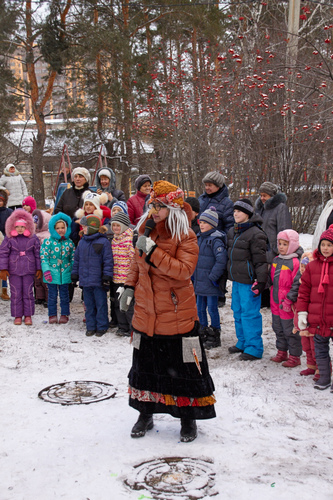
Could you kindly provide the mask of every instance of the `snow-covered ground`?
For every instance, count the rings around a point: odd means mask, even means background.
[[[179,422],[166,414],[155,416],[155,426],[143,439],[131,439],[130,430],[137,417],[137,412],[127,406],[127,375],[131,362],[131,348],[128,338],[119,338],[110,330],[103,338],[86,337],[80,293],[76,290],[69,324],[64,326],[47,324],[47,310],[37,305],[32,327],[14,327],[8,303],[0,302],[0,365],[1,391],[0,500],[107,500],[156,498],[189,499],[202,497],[195,481],[189,482],[188,491],[181,493],[176,484],[182,474],[166,476],[165,484],[175,483],[175,495],[158,496],[149,489],[131,490],[123,483],[126,479],[134,481],[138,464],[171,457],[185,457],[207,463],[214,485],[204,498],[235,499],[268,499],[333,500],[333,393],[313,390],[312,377],[301,377],[299,368],[287,369],[268,360],[275,352],[275,341],[271,326],[270,310],[263,310],[265,352],[262,360],[254,362],[241,362],[236,355],[228,355],[227,347],[235,344],[235,338],[229,291],[226,306],[221,309],[222,327],[222,347],[208,352],[210,369],[216,388],[216,419],[198,422],[199,437],[192,443],[179,442]],[[49,385],[72,380],[104,381],[114,386],[116,397],[98,403],[66,406],[48,403],[38,398],[38,392]],[[310,249],[311,238],[306,235],[300,239],[305,249]],[[302,368],[306,364],[302,356]]]

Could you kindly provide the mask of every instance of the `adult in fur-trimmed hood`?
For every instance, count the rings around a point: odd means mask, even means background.
[[[22,323],[22,317],[25,316],[25,324],[32,325],[31,317],[34,313],[34,299],[33,290],[34,276],[41,277],[40,247],[40,243],[35,233],[33,218],[29,213],[22,209],[16,209],[7,220],[5,228],[6,236],[0,248],[0,279],[6,280],[9,277],[11,292],[11,314],[15,319],[14,324],[19,325]]]
[[[96,173],[96,177],[95,182],[98,194],[106,193],[108,197],[106,204],[107,207],[111,208],[113,204],[117,201],[126,201],[124,192],[116,188],[116,177],[114,172],[111,168],[107,167],[103,167],[98,169]]]
[[[180,188],[166,181],[158,181],[153,184],[147,211],[141,218],[138,224],[139,237],[123,293],[120,298],[120,309],[125,312],[135,297],[134,314],[132,323],[134,344],[132,367],[129,374],[130,405],[141,413],[131,432],[131,437],[142,437],[153,425],[152,413],[167,413],[181,420],[181,441],[193,441],[197,435],[195,419],[207,419],[215,416],[213,391],[214,386],[209,373],[204,349],[200,338],[194,290],[191,280],[198,258],[199,251],[196,236],[190,228],[191,209],[184,201],[184,193]],[[147,234],[149,226],[151,230],[149,237]]]
[[[263,220],[262,227],[268,237],[270,248],[267,252],[267,263],[272,263],[273,259],[279,254],[277,246],[277,233],[286,229],[292,229],[292,222],[288,207],[286,206],[287,199],[286,195],[280,191],[277,185],[267,181],[262,184],[259,189],[260,197],[256,200],[255,207],[255,212],[261,216]]]
[[[28,194],[26,185],[20,173],[16,168],[14,164],[10,163],[5,167],[4,172],[0,179],[0,187],[4,187],[6,189],[8,196],[8,207],[13,209],[22,207],[22,201]]]

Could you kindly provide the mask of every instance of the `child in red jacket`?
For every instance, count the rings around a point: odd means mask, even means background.
[[[270,301],[272,316],[272,326],[276,336],[276,345],[278,352],[271,360],[278,363],[282,362],[282,366],[291,368],[301,365],[300,357],[302,353],[302,346],[299,333],[293,333],[294,314],[292,307],[296,301],[300,282],[299,259],[304,250],[299,245],[299,236],[297,232],[291,229],[287,229],[278,233],[277,239],[279,255],[275,257],[271,265],[270,276],[272,284]]]
[[[331,372],[329,350],[329,346],[330,338],[333,337],[333,224],[328,229],[322,233],[318,248],[314,252],[314,260],[307,265],[302,277],[296,308],[298,315],[298,325],[301,331],[306,329],[312,334],[314,334],[315,354],[320,376],[319,380],[314,384],[315,389],[323,390],[331,386]],[[333,392],[333,384],[330,391]]]

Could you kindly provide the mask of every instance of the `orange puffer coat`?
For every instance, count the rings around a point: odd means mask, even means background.
[[[133,328],[150,336],[157,335],[168,335],[183,334],[191,331],[197,318],[196,300],[191,278],[197,263],[199,250],[195,233],[190,228],[188,236],[182,235],[181,240],[172,239],[164,220],[156,225],[149,236],[156,242],[157,246],[147,258],[144,253],[140,258],[138,249],[135,250],[135,254],[125,285],[135,287],[135,301],[134,314],[132,322]],[[141,226],[140,233],[144,232],[145,227]]]

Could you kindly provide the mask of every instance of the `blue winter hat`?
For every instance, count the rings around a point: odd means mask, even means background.
[[[122,212],[128,215],[128,208],[126,202],[121,201],[117,201],[112,205],[111,212],[113,208],[118,206],[119,207],[121,208]]]
[[[214,227],[217,227],[218,225],[218,214],[215,207],[213,206],[211,206],[200,215],[199,220],[199,221],[203,221],[206,222]]]

